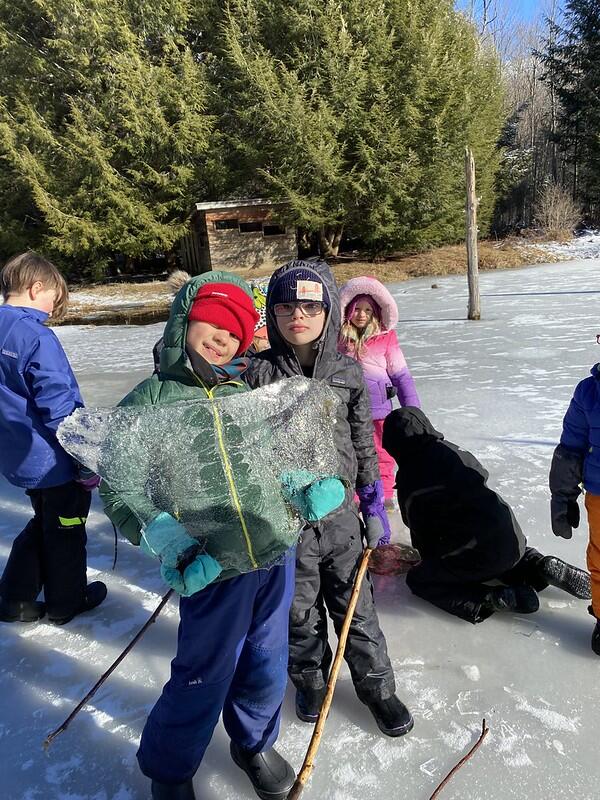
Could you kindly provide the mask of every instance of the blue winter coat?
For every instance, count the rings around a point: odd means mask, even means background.
[[[583,483],[585,490],[600,496],[600,364],[596,364],[591,371],[591,376],[580,382],[577,386],[563,421],[563,430],[560,443],[568,450],[584,455]]]
[[[52,330],[43,325],[49,314],[32,308],[3,305],[0,309],[0,471],[11,483],[24,488],[46,488],[63,484],[73,479],[76,474],[74,461],[61,447],[56,437],[56,431],[62,420],[83,404],[79,388],[61,344]]]

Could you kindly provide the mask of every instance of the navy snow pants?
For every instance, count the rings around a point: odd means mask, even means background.
[[[177,654],[171,665],[171,676],[146,722],[137,755],[141,770],[147,777],[166,784],[183,782],[192,778],[200,764],[222,711],[224,725],[232,741],[251,752],[261,752],[272,747],[278,736],[281,710],[287,679],[289,611],[294,591],[294,557],[292,552],[286,557],[286,563],[267,570],[259,570],[213,584],[187,598],[181,596]]]

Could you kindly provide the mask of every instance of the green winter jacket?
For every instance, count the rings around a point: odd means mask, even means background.
[[[108,516],[117,528],[134,544],[140,544],[141,527],[161,511],[168,511],[182,523],[224,567],[220,580],[275,562],[295,540],[299,525],[284,501],[279,480],[262,480],[244,446],[241,426],[220,398],[249,391],[243,382],[236,380],[221,382],[210,364],[201,360],[201,366],[193,370],[185,348],[188,312],[200,287],[207,282],[230,282],[252,295],[244,280],[228,273],[216,272],[198,276],[184,285],[175,298],[164,332],[164,346],[160,354],[160,371],[136,386],[120,403],[121,407],[162,406],[196,401],[178,409],[176,420],[184,419],[186,452],[175,475],[168,445],[169,414],[161,416],[160,429],[134,452],[123,453],[123,465],[117,463],[115,473],[120,475],[116,489],[102,483],[100,493]],[[185,499],[177,508],[173,506],[174,489]],[[268,445],[268,431],[264,431],[264,441]],[[186,493],[186,485],[196,487]]]

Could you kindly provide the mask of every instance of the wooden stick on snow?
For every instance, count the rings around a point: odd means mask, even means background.
[[[328,680],[326,692],[301,770],[297,777],[295,782],[287,797],[287,800],[298,800],[311,774],[333,696],[338,675],[340,670],[349,631],[358,599],[363,578],[366,572],[372,549],[367,548],[363,554],[359,569],[354,582],[353,588],[340,634],[337,650]]]
[[[98,681],[73,710],[61,725],[47,736],[43,743],[43,749],[47,750],[54,739],[61,733],[66,730],[71,722],[78,713],[93,696],[101,685],[102,685],[133,648],[148,628],[156,619],[170,598],[174,590],[170,589],[162,598],[159,604],[150,617],[127,646],[112,664],[102,675]]]
[[[441,791],[453,776],[466,762],[475,752],[482,743],[489,730],[486,724],[485,717],[482,721],[482,731],[477,741],[469,751],[452,769],[438,786],[430,798],[430,800],[435,800],[439,795]]]

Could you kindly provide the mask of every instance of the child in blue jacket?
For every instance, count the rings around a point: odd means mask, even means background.
[[[61,316],[69,294],[64,280],[55,266],[34,252],[27,252],[10,260],[0,272],[0,287],[4,300],[0,310],[0,472],[13,484],[26,490],[35,514],[14,541],[0,584],[0,620],[6,622],[33,622],[47,615],[54,624],[65,624],[78,614],[96,607],[106,597],[106,586],[99,581],[86,585],[86,521],[91,501],[90,491],[98,482],[95,476],[80,474],[78,466],[59,444],[55,433],[62,420],[83,404],[77,383],[63,349],[55,334],[45,324],[50,316]],[[45,602],[36,600],[43,587]]]
[[[597,620],[592,636],[591,647],[596,654],[600,656],[600,364],[596,364],[591,371],[591,375],[577,385],[563,421],[563,429],[559,444],[554,452],[549,480],[551,495],[551,512],[552,528],[555,535],[567,539],[572,538],[572,529],[579,526],[580,515],[577,500],[583,488],[585,492],[585,506],[588,514],[589,540],[587,551],[587,564],[590,572],[592,601],[589,611]]]

